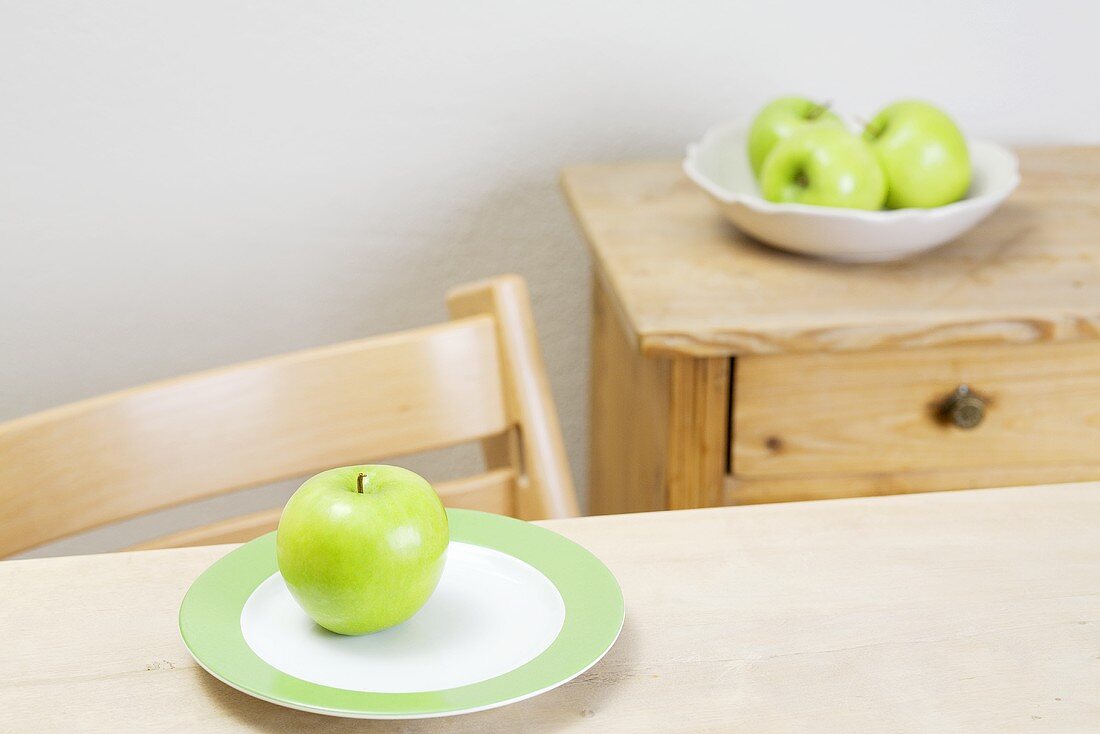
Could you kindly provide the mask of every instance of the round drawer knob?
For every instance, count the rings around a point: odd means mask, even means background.
[[[986,407],[985,401],[980,397],[971,391],[967,385],[963,384],[957,387],[954,392],[945,399],[941,409],[943,417],[958,427],[964,429],[970,429],[979,425],[984,418]]]

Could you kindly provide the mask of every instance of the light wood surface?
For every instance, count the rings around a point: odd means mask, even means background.
[[[128,550],[144,550],[230,543],[253,538],[276,529],[283,507],[274,507],[245,515],[234,517],[152,539],[131,546]],[[512,468],[499,468],[466,478],[434,483],[433,487],[447,506],[464,508],[509,515],[516,515],[515,489],[516,473]]]
[[[698,359],[678,357],[671,360],[670,416],[667,483],[669,509],[681,509],[721,504],[724,478],[727,470],[730,374],[730,360],[726,358]]]
[[[562,183],[592,254],[595,287],[593,328],[589,504],[593,512],[619,512],[1100,479],[1100,195],[1100,147],[1022,149],[1022,184],[1005,205],[962,239],[915,258],[889,264],[842,265],[791,255],[754,243],[727,223],[709,199],[684,177],[676,161],[583,165],[565,170]],[[984,424],[967,432],[936,421],[933,407],[963,382],[990,400]]]
[[[896,263],[855,266],[833,264],[782,253],[756,244],[729,226],[702,192],[685,178],[677,161],[572,166],[563,174],[563,185],[592,251],[597,266],[604,274],[644,353],[707,356],[909,348],[942,345],[1045,341],[1100,338],[1100,148],[1021,149],[1022,185],[1003,207],[960,240],[916,258]]]
[[[458,319],[480,315],[491,315],[495,326],[508,415],[518,431],[519,459],[526,469],[517,479],[517,510],[519,518],[530,519],[578,516],[579,510],[555,405],[544,366],[526,284],[519,276],[504,276],[455,289],[448,294],[447,301],[451,316]],[[513,467],[518,466],[516,449],[505,436],[485,446],[485,457],[490,468],[499,468],[507,460]]]
[[[1087,464],[1019,465],[1006,467],[986,466],[974,469],[931,469],[919,471],[851,474],[811,474],[783,476],[742,477],[727,474],[724,481],[723,504],[738,505],[861,497],[968,489],[979,487],[1001,487],[1089,481],[1100,475],[1096,462]]]
[[[179,641],[176,616],[186,587],[228,547],[221,546],[0,563],[0,732],[112,732],[142,730],[204,732],[610,732],[1000,732],[1085,732],[1100,729],[1100,485],[1055,486],[557,520],[544,524],[586,546],[608,563],[623,587],[628,614],[623,634],[602,663],[560,689],[498,710],[447,719],[395,723],[340,720],[278,708],[228,688],[198,668]]]
[[[595,515],[668,509],[666,473],[669,434],[670,372],[669,359],[642,359],[620,315],[613,308],[604,285],[596,278],[593,284],[589,414],[589,511]]]
[[[730,359],[650,358],[640,354],[621,315],[612,307],[604,283],[594,280],[590,411],[589,510],[595,514],[722,505],[727,468],[730,376]]]
[[[933,468],[940,470],[1095,464],[1093,476],[1100,476],[1100,341],[980,347],[973,346],[836,355],[814,354],[738,358],[732,456],[734,475],[748,479],[769,476],[923,472]],[[938,419],[937,406],[960,384],[966,384],[987,402],[984,420],[974,428],[962,429]]]
[[[256,361],[115,393],[0,424],[0,557],[106,523],[220,493],[306,475],[327,468],[381,459],[515,433],[523,436],[523,454],[513,453],[505,463],[490,463],[489,486],[468,485],[450,496],[451,502],[536,517],[576,516],[576,499],[522,280],[513,275],[469,285],[451,299],[466,304],[449,323]],[[166,542],[186,543],[248,539],[270,528],[272,513],[262,513],[169,537]],[[520,493],[518,498],[500,498],[503,486]],[[511,472],[502,486],[501,469]]]

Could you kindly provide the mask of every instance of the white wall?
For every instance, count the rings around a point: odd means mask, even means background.
[[[567,162],[678,156],[684,144],[718,119],[746,119],[769,97],[794,90],[834,100],[838,107],[866,115],[895,97],[917,95],[940,102],[973,134],[1013,142],[1100,142],[1100,94],[1096,94],[1098,6],[1061,0],[1013,5],[1001,2],[629,2],[431,2],[180,0],[0,1],[0,419],[153,379],[269,354],[426,323],[443,318],[442,294],[452,284],[505,270],[527,276],[576,475],[584,480],[588,273],[585,253],[557,187],[557,170]]]

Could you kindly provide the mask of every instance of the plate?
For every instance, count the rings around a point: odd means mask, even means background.
[[[223,682],[247,694],[283,706],[333,716],[382,719],[428,718],[485,710],[529,698],[564,684],[597,663],[616,641],[626,613],[620,587],[607,567],[586,549],[551,531],[513,518],[475,511],[448,509],[451,538],[445,569],[435,593],[413,618],[393,628],[357,638],[338,635],[317,626],[294,601],[276,567],[274,532],[242,545],[212,565],[190,587],[181,606],[179,624],[184,642],[199,665]]]
[[[878,262],[896,260],[942,245],[962,235],[991,213],[1015,190],[1020,180],[1017,157],[1009,150],[990,141],[968,140],[973,178],[965,199],[936,208],[869,211],[766,201],[762,196],[749,166],[745,130],[733,125],[721,125],[707,132],[700,143],[689,146],[683,166],[686,175],[715,201],[725,217],[744,233],[781,249],[840,262]]]

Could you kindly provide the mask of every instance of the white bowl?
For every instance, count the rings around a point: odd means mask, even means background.
[[[749,164],[744,130],[727,124],[710,129],[700,143],[690,145],[683,166],[686,175],[717,202],[727,218],[748,235],[783,249],[841,262],[875,262],[895,260],[944,244],[973,227],[1003,202],[1020,182],[1016,156],[1006,148],[987,141],[969,140],[973,174],[971,186],[964,200],[936,208],[870,211],[770,202],[762,198]]]

